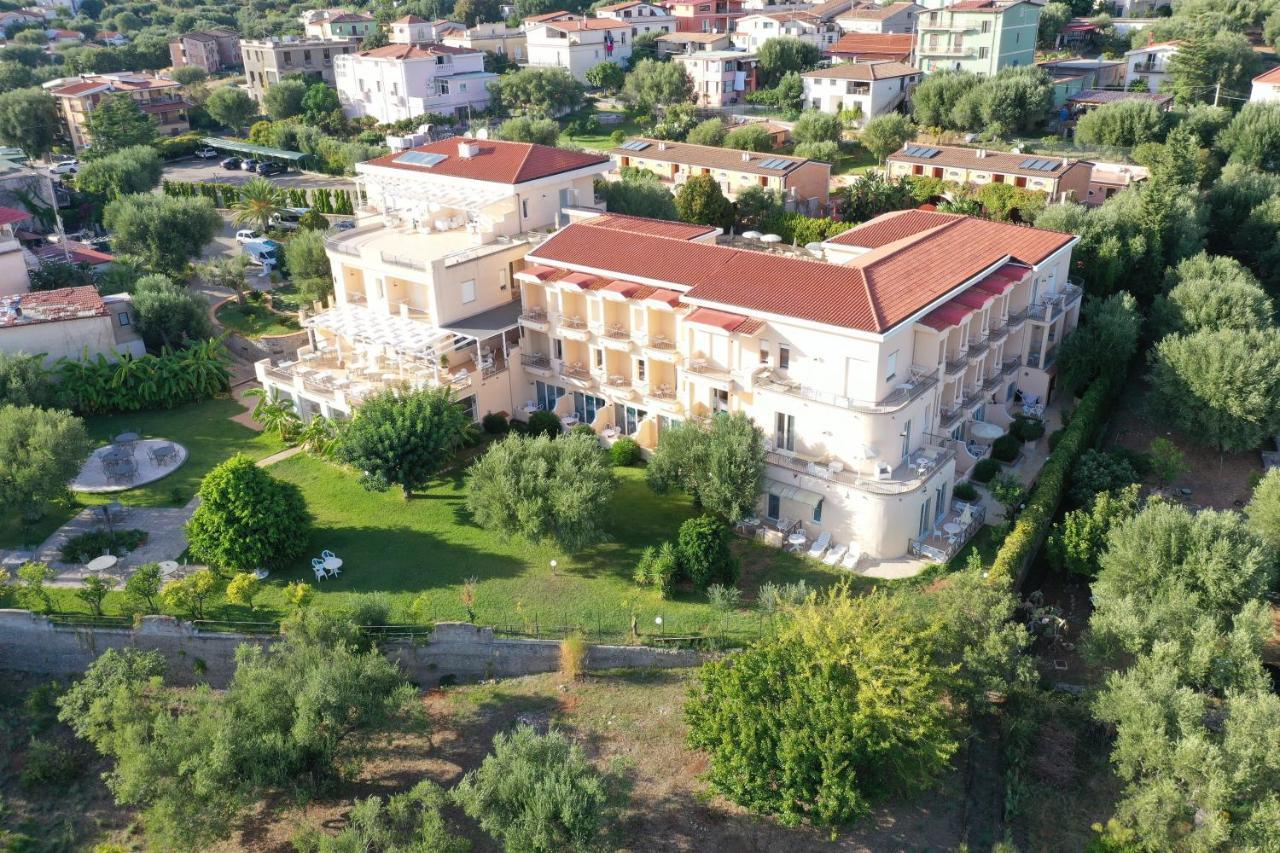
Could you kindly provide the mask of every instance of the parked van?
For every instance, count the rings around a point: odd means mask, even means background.
[[[300,221],[303,216],[308,213],[312,209],[303,207],[305,208],[285,208],[272,215],[270,222],[272,227],[282,230],[297,230],[300,226]]]
[[[251,240],[244,243],[244,249],[251,262],[258,265],[264,265],[278,266],[280,261],[279,251],[281,245],[273,240],[264,239],[260,240]]]

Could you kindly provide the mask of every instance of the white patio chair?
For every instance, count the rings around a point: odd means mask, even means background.
[[[312,567],[316,577],[317,581],[325,580],[328,576],[323,566],[323,562],[317,558],[312,560]]]
[[[821,558],[826,551],[831,541],[831,533],[823,531],[808,550],[808,556],[815,558]]]
[[[841,566],[848,570],[855,570],[861,558],[861,551],[859,546],[855,544],[851,544],[847,553],[841,562]]]
[[[840,561],[844,557],[848,550],[847,546],[840,544],[836,544],[831,548],[823,559],[824,564],[831,566],[837,565]]]
[[[336,558],[336,554],[328,549],[322,550],[321,557],[322,561],[324,560]]]

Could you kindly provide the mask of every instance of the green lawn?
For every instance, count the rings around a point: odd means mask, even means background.
[[[833,165],[832,174],[837,175],[855,173],[864,173],[877,166],[876,157],[859,144],[850,149],[848,145],[842,154]]]
[[[318,583],[319,605],[340,605],[360,593],[387,593],[392,604],[392,621],[418,623],[467,618],[460,594],[466,579],[476,577],[476,622],[516,631],[541,632],[574,625],[593,633],[625,634],[633,612],[642,633],[658,633],[654,618],[663,617],[662,633],[679,636],[697,632],[747,639],[760,629],[760,616],[746,610],[723,613],[710,608],[703,593],[682,592],[669,602],[632,582],[631,573],[643,547],[674,536],[680,523],[694,513],[688,499],[679,495],[656,496],[644,482],[642,468],[618,469],[619,487],[611,506],[611,541],[571,557],[549,546],[502,540],[472,524],[465,509],[465,485],[460,477],[440,481],[406,503],[395,489],[385,493],[364,492],[350,471],[303,454],[272,465],[271,473],[302,488],[316,525],[305,560],[272,576],[254,614],[240,608],[220,604],[207,614],[216,619],[277,619],[286,612],[281,587],[295,579],[316,583],[308,561],[323,549],[332,550],[346,561],[340,578]],[[735,544],[742,558],[744,599],[749,603],[760,583],[805,580],[812,585],[826,585],[846,574],[798,556],[744,541]],[[60,608],[82,612],[85,607],[70,595],[58,595]],[[109,598],[107,612],[118,612],[119,596]],[[559,562],[554,575],[550,567],[552,558]]]
[[[262,305],[248,304],[241,306],[230,300],[217,310],[216,315],[218,322],[228,329],[246,337],[255,338],[263,336],[288,334],[299,329],[297,321],[289,316],[277,313]]]
[[[562,144],[568,144],[590,149],[605,150],[615,147],[611,137],[614,132],[619,130],[629,137],[644,134],[644,130],[635,122],[629,118],[615,124],[602,124],[599,133],[572,136],[566,132],[562,134]]]
[[[120,493],[105,495],[78,494],[73,505],[51,504],[44,518],[25,535],[17,518],[0,518],[0,547],[36,546],[82,508],[114,500],[137,506],[179,506],[191,499],[204,475],[214,466],[238,452],[258,459],[282,449],[279,440],[256,431],[230,419],[245,410],[238,402],[228,397],[184,405],[173,409],[86,418],[86,426],[95,447],[108,442],[112,436],[133,430],[148,438],[167,438],[183,444],[190,456],[175,473],[153,483]]]

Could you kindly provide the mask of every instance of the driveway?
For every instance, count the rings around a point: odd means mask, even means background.
[[[163,170],[163,179],[200,183],[212,182],[238,184],[246,182],[255,175],[241,170],[226,170],[219,165],[223,155],[209,161],[193,158],[166,163]],[[307,188],[334,188],[354,191],[354,185],[351,179],[314,173],[291,172],[269,177],[272,182],[284,187]]]

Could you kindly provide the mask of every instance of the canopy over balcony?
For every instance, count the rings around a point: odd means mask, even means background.
[[[454,334],[417,321],[394,315],[376,312],[362,305],[342,304],[302,321],[304,326],[333,332],[354,343],[383,348],[403,357],[422,359],[436,354],[440,345],[447,342],[452,349]]]

